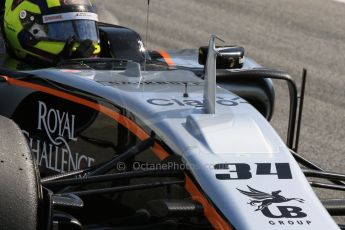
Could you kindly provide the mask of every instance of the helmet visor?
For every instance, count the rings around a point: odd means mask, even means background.
[[[96,22],[91,20],[72,20],[70,21],[61,21],[48,23],[46,24],[47,32],[46,34],[48,39],[52,40],[61,41],[65,41],[69,39],[69,38],[73,36],[77,40],[82,41],[88,39],[95,42],[99,42],[99,35]]]

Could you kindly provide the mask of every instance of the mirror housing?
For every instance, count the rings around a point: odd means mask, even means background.
[[[218,50],[219,54],[217,57],[217,64],[216,68],[219,69],[234,69],[241,68],[243,67],[244,59],[244,48],[239,46],[219,46],[215,48]],[[206,63],[208,51],[208,46],[204,46],[199,48],[199,54],[198,61],[200,65],[205,65]]]

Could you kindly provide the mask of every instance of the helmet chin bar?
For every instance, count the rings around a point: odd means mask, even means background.
[[[76,41],[78,40],[74,37],[76,36],[70,36],[70,37],[66,42],[66,44],[64,48],[60,54],[60,59],[70,59],[83,58],[87,58],[92,57],[95,50],[95,48],[92,41],[89,39],[88,39],[81,41]],[[78,48],[74,51],[73,52],[73,48],[77,42],[79,44]]]
[[[76,51],[72,52],[72,54],[71,58],[75,59],[76,58],[87,58],[92,57],[94,52],[96,49],[93,44],[93,41],[89,40],[91,39],[86,39],[81,42]]]
[[[26,59],[24,60],[30,64],[28,65],[37,66],[48,66],[55,65],[60,62],[67,59],[88,58],[92,57],[94,52],[97,49],[94,46],[94,42],[88,39],[84,40],[79,40],[74,36],[70,36],[65,43],[64,47],[59,54],[52,54],[43,50],[36,48],[35,46],[39,41],[32,36],[28,31],[24,30],[18,35],[24,38],[20,41],[27,41],[20,44],[26,50],[31,53],[20,59]],[[38,56],[32,54],[34,54],[40,55]]]

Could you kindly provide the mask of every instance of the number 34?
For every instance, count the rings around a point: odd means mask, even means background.
[[[224,163],[222,164],[217,164],[214,166],[214,170],[227,171],[227,173],[220,173],[216,174],[216,178],[220,180],[247,180],[252,178],[253,176],[250,165],[243,163]],[[256,170],[255,175],[270,176],[276,176],[280,179],[292,179],[292,176],[289,163],[274,163],[276,164],[268,163],[256,163]],[[275,167],[275,170],[271,169]]]

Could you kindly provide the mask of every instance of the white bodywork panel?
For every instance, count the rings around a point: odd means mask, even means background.
[[[237,96],[217,86],[215,114],[205,114],[203,108],[203,81],[192,73],[188,71],[179,70],[159,72],[142,72],[143,81],[139,85],[140,77],[125,77],[124,72],[114,71],[83,71],[75,73],[68,73],[55,69],[34,71],[36,75],[74,87],[78,88],[104,98],[128,110],[140,121],[151,129],[177,154],[181,155],[184,161],[189,167],[191,172],[206,195],[224,217],[237,229],[303,229],[322,230],[339,228],[327,212],[309,185],[300,168],[279,136],[263,116],[249,104]],[[188,83],[188,97],[182,97],[185,89],[184,83]]]

